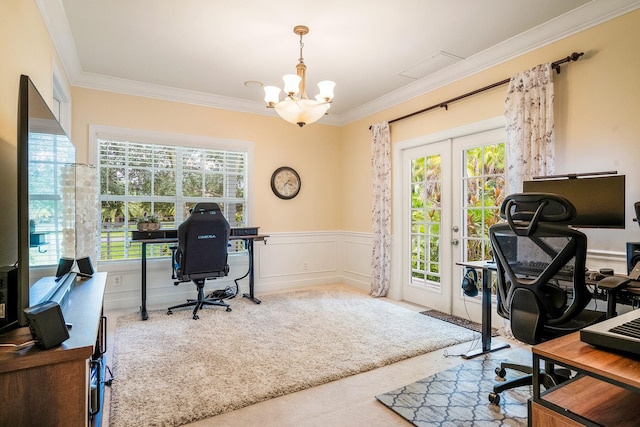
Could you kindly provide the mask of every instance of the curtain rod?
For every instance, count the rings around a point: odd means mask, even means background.
[[[489,85],[450,99],[423,109],[389,121],[388,123],[391,124],[437,108],[444,108],[448,111],[448,104],[494,88],[510,82],[511,78],[508,78]],[[560,72],[560,65],[566,63],[578,60],[584,53],[573,52],[570,56],[553,62],[550,66],[559,74]]]

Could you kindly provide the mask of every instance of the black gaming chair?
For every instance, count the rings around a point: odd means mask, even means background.
[[[174,278],[179,280],[173,284],[177,285],[182,282],[192,281],[196,284],[198,295],[196,300],[189,300],[185,303],[173,306],[168,308],[167,314],[172,314],[172,309],[194,306],[193,319],[198,319],[197,311],[205,305],[225,306],[227,311],[231,311],[229,305],[222,301],[222,298],[204,298],[204,281],[228,275],[229,269],[227,262],[228,254],[227,250],[230,232],[230,226],[220,209],[217,203],[197,203],[190,215],[178,228],[178,244],[173,254],[174,272]]]
[[[575,207],[566,199],[556,194],[530,193],[520,193],[507,196],[501,205],[500,214],[505,221],[494,225],[490,228],[489,233],[497,269],[497,311],[499,315],[509,320],[513,336],[520,341],[532,345],[573,332],[604,319],[606,313],[584,309],[593,297],[585,283],[585,269],[587,238],[583,233],[566,225],[576,214]],[[496,385],[488,397],[492,403],[499,404],[501,391],[532,384],[533,367],[506,363],[496,369],[496,374],[503,378],[507,375],[505,369],[512,369],[529,374]],[[547,389],[569,378],[569,372],[565,369],[557,369],[546,363],[540,380]]]

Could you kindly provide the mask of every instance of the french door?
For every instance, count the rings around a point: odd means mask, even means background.
[[[499,208],[505,194],[504,129],[499,129],[474,133],[423,144],[402,150],[402,286],[403,299],[441,311],[477,321],[481,319],[480,295],[474,298],[463,296],[460,285],[464,271],[456,262],[489,259],[491,255],[488,233],[489,227],[499,220]]]
[[[403,154],[403,225],[403,299],[449,313],[451,312],[452,288],[446,284],[450,282],[452,253],[450,242],[452,238],[450,206],[452,205],[451,194],[451,142],[446,140],[405,150]]]

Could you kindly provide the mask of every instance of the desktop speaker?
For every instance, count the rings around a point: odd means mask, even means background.
[[[478,289],[477,284],[478,278],[476,270],[472,268],[467,268],[463,277],[461,285],[463,291],[465,295],[470,297],[474,297],[478,295]]]
[[[640,260],[640,242],[626,242],[627,258],[627,274],[630,274],[634,267]]]
[[[80,258],[76,260],[77,265],[79,270],[79,273],[81,276],[90,277],[94,274],[94,269],[91,262],[90,257],[86,257]]]
[[[37,305],[24,309],[30,331],[33,338],[36,342],[36,346],[43,349],[48,349],[57,346],[69,338],[68,330],[59,304],[52,301],[47,301]]]
[[[60,257],[56,273],[56,278],[57,278],[61,277],[70,272],[74,265],[75,260],[72,258],[64,257]]]

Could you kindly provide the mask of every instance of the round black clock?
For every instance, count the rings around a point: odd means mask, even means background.
[[[294,198],[299,193],[301,186],[301,182],[299,174],[291,167],[283,166],[275,170],[271,178],[271,188],[275,195],[280,198],[286,200]]]

